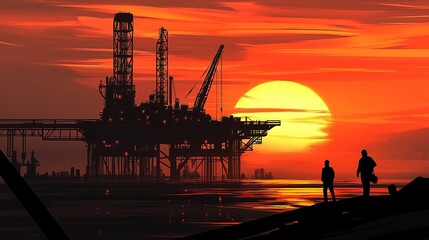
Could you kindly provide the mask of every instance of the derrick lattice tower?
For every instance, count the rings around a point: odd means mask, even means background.
[[[159,38],[156,44],[156,102],[162,105],[167,105],[168,95],[168,31],[162,26],[159,31]],[[171,104],[171,99],[170,99],[168,104],[172,105]]]

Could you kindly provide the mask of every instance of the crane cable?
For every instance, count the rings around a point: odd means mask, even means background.
[[[199,82],[204,75],[205,75],[208,70],[210,66],[209,65],[200,77],[193,86],[183,99],[186,99],[188,97],[195,87]]]
[[[222,119],[223,107],[223,57],[221,54],[220,62],[221,66],[220,73],[220,116]]]

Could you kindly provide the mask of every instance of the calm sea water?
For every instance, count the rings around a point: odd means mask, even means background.
[[[127,181],[74,182],[54,181],[32,182],[31,186],[40,197],[54,216],[72,239],[172,239],[254,219],[314,204],[323,201],[323,197],[320,182],[304,180],[249,180],[238,182],[223,182],[209,183],[193,182],[171,183],[145,182]],[[0,188],[0,239],[44,239],[42,234],[4,183]],[[362,191],[359,184],[343,182],[337,183],[335,191],[338,199],[359,196]],[[388,194],[386,185],[373,185],[371,192],[374,196]]]

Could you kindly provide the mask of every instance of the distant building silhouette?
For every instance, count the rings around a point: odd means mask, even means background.
[[[267,179],[273,179],[273,176],[271,172],[267,172],[266,174],[265,172],[264,178]]]
[[[258,168],[260,169],[255,169],[255,173],[254,178],[257,179],[273,179],[273,176],[271,172],[265,172],[264,168]]]
[[[255,169],[255,179],[264,179],[265,175],[265,172],[263,168],[259,168],[261,169]]]

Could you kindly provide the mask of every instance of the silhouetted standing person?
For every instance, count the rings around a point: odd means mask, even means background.
[[[361,152],[362,156],[359,161],[359,164],[357,170],[357,176],[358,178],[360,173],[360,175],[363,189],[363,196],[365,197],[369,197],[370,195],[370,181],[373,174],[374,169],[377,165],[375,161],[369,156],[368,156],[367,152],[364,148]]]
[[[333,168],[328,165],[330,164],[329,160],[325,160],[325,167],[322,169],[322,173],[321,180],[323,183],[323,188],[324,200],[325,204],[328,200],[327,192],[328,188],[330,192],[332,197],[332,200],[335,201],[335,197],[334,188],[333,184],[335,176],[335,173]]]

